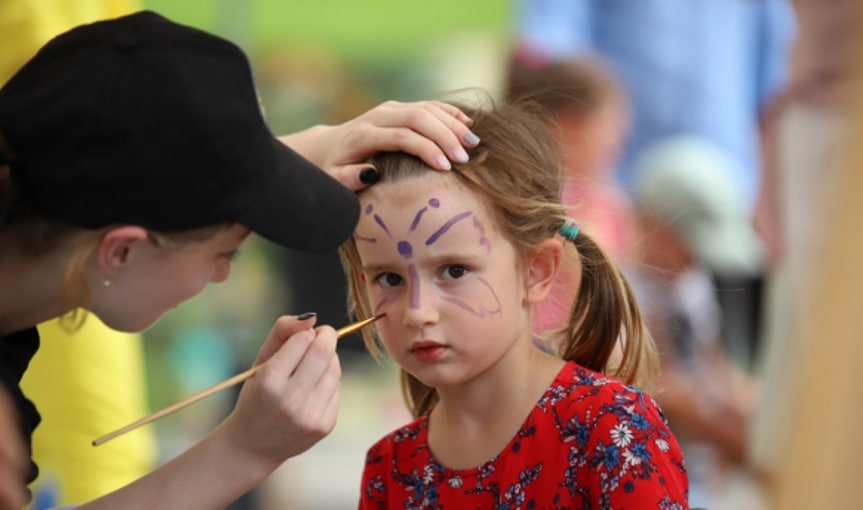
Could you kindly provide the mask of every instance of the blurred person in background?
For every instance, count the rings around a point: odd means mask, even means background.
[[[788,89],[775,100],[763,132],[765,151],[765,172],[755,213],[755,224],[765,243],[770,264],[766,309],[765,348],[760,364],[764,382],[764,398],[752,429],[751,452],[752,462],[771,484],[787,464],[788,445],[795,400],[805,382],[797,376],[810,358],[803,353],[821,341],[801,335],[800,331],[812,308],[811,297],[820,285],[819,269],[831,255],[823,248],[832,230],[827,225],[842,203],[834,198],[839,195],[844,171],[850,167],[848,144],[859,144],[859,140],[849,138],[848,127],[854,119],[855,98],[861,95],[859,76],[861,68],[860,31],[863,6],[858,0],[836,0],[829,2],[810,0],[792,0],[799,24],[799,32],[790,57],[791,77]]]
[[[39,404],[44,421],[33,436],[33,456],[40,468],[40,476],[32,486],[33,510],[92,499],[127,484],[152,470],[157,460],[156,438],[152,428],[142,428],[100,448],[93,448],[90,442],[105,431],[106,424],[131,422],[148,413],[144,371],[144,357],[141,334],[112,331],[96,317],[89,317],[80,330],[74,332],[58,318],[39,325],[43,347],[32,361],[22,384],[25,392]],[[77,25],[131,13],[140,8],[140,2],[133,0],[8,0],[0,4],[0,28],[5,44],[0,56],[0,84],[4,83],[51,38]]]
[[[0,215],[0,269],[7,292],[0,294],[0,379],[12,394],[19,416],[21,437],[26,447],[41,416],[18,384],[41,343],[36,324],[69,312],[76,327],[89,309],[112,328],[140,332],[173,307],[228,276],[233,256],[250,232],[249,223],[265,237],[287,245],[316,249],[341,240],[355,223],[356,198],[347,188],[362,188],[366,155],[382,150],[409,150],[443,171],[468,157],[462,144],[476,144],[463,113],[442,103],[386,103],[340,125],[315,127],[276,139],[266,124],[245,54],[230,41],[172,22],[150,11],[81,26],[52,39],[0,89]],[[314,328],[314,313],[279,319],[259,352],[260,371],[243,388],[235,410],[205,439],[150,474],[81,508],[154,508],[221,507],[258,484],[285,459],[304,451],[332,430],[337,410],[340,368],[334,355],[335,331],[328,327]],[[35,479],[38,469],[31,460],[27,481]]]
[[[817,231],[808,231],[819,248],[812,258],[804,261],[806,274],[792,274],[794,279],[807,278],[807,285],[792,286],[794,310],[804,310],[803,315],[791,317],[796,327],[786,338],[776,338],[782,345],[776,349],[792,349],[790,355],[777,354],[785,360],[783,384],[766,386],[765,398],[792,399],[788,405],[765,407],[759,410],[770,413],[764,421],[773,425],[783,425],[781,443],[773,442],[770,446],[779,448],[770,459],[767,486],[773,508],[784,510],[806,510],[814,508],[846,509],[860,507],[860,453],[863,449],[863,436],[859,433],[863,412],[856,395],[863,383],[860,361],[863,357],[863,316],[860,312],[860,290],[863,286],[863,238],[859,223],[863,213],[860,191],[863,187],[863,25],[860,2],[806,2],[812,31],[809,46],[821,58],[828,58],[836,52],[843,57],[826,64],[822,85],[836,94],[830,108],[840,123],[839,143],[826,161],[805,169],[806,173],[823,175],[831,184],[813,178],[815,201],[823,200],[826,208],[809,211],[816,215]],[[814,142],[811,148],[822,150]],[[800,206],[809,210],[809,202]]]
[[[660,354],[661,366],[659,389],[655,395],[682,447],[690,474],[690,505],[714,509],[740,510],[757,507],[755,484],[745,472],[748,427],[757,402],[757,386],[753,378],[731,359],[723,337],[733,333],[717,299],[716,278],[731,278],[756,274],[761,270],[762,256],[760,242],[752,226],[744,201],[733,182],[731,160],[714,144],[696,136],[678,136],[663,140],[648,149],[636,162],[633,173],[635,210],[639,229],[636,260],[628,268],[628,275]]]
[[[794,13],[788,0],[582,0],[518,0],[515,5],[518,57],[527,61],[555,60],[589,52],[606,58],[632,100],[633,118],[631,135],[626,143],[618,171],[622,184],[631,189],[634,162],[638,155],[658,140],[685,133],[705,138],[722,150],[732,165],[732,180],[751,215],[761,177],[759,126],[768,107],[788,85],[788,54],[796,30]],[[720,294],[720,303],[734,319],[728,326],[738,328],[740,345],[728,346],[735,361],[751,370],[760,342],[760,306],[763,273],[740,280],[720,283],[721,287],[736,290]]]
[[[761,116],[774,97],[786,87],[788,78],[787,54],[794,35],[794,16],[788,0],[729,0],[721,2],[710,0],[517,0],[515,10],[519,57],[526,60],[555,60],[581,54],[597,54],[609,61],[612,69],[621,79],[633,106],[632,134],[625,147],[619,171],[622,182],[631,187],[634,161],[641,152],[658,140],[677,134],[692,134],[708,139],[727,155],[733,166],[732,180],[748,209],[753,205],[760,177],[758,137],[758,124]]]
[[[558,137],[564,153],[566,170],[562,187],[562,201],[567,207],[567,214],[576,220],[580,230],[587,233],[620,265],[627,266],[632,242],[632,215],[630,197],[617,178],[616,168],[630,125],[631,115],[629,101],[621,85],[602,59],[582,56],[542,63],[526,62],[513,57],[509,73],[506,96],[511,102],[527,98],[540,104],[547,110],[552,130]],[[547,331],[564,327],[577,287],[574,275],[562,274],[549,296],[534,308],[533,320],[535,331]]]

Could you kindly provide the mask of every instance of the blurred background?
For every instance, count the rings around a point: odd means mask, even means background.
[[[438,0],[433,2],[322,0],[311,2],[276,0],[0,0],[0,33],[9,34],[2,81],[49,37],[74,25],[145,8],[234,41],[249,54],[269,124],[277,135],[324,123],[340,123],[384,101],[450,98],[468,88],[480,88],[496,99],[543,98],[567,151],[568,164],[564,195],[573,217],[615,257],[633,284],[662,355],[661,391],[655,395],[683,445],[690,471],[691,505],[714,509],[761,510],[771,507],[768,482],[776,477],[794,432],[788,428],[795,411],[793,377],[808,346],[791,342],[800,305],[789,297],[816,290],[805,265],[822,261],[814,231],[839,208],[829,200],[841,172],[824,172],[844,127],[837,84],[847,84],[850,27],[859,13],[855,0],[834,1],[820,10],[812,0]],[[277,316],[317,311],[319,324],[346,325],[344,281],[336,252],[310,255],[283,249],[253,237],[242,249],[231,278],[181,306],[144,334],[99,340],[93,351],[106,353],[72,375],[74,350],[50,353],[48,338],[34,363],[28,393],[47,403],[34,445],[42,469],[33,509],[82,500],[110,489],[172,457],[203,437],[231,409],[237,391],[224,391],[94,451],[88,441],[247,368]],[[304,455],[288,461],[265,484],[230,507],[235,510],[354,508],[367,446],[408,419],[394,365],[372,361],[356,335],[342,340],[339,348],[345,374],[339,420],[335,431]],[[87,387],[94,373],[117,371],[98,398]],[[87,445],[55,460],[70,443]],[[82,378],[81,388],[55,381]],[[89,412],[67,402],[91,401]],[[790,160],[807,162],[802,170],[787,167]],[[73,441],[63,434],[77,429],[85,431]],[[107,351],[107,344],[123,346],[123,352]],[[116,475],[96,485],[106,470]],[[36,379],[56,382],[41,388]]]

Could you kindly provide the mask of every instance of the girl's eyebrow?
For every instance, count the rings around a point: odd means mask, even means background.
[[[373,274],[388,271],[393,271],[393,266],[389,264],[370,264],[368,265],[363,265],[361,268],[362,272],[369,274]]]
[[[459,247],[451,251],[433,256],[424,256],[419,264],[422,265],[440,265],[456,263],[464,263],[483,258],[485,258],[485,253],[473,253],[463,247]],[[364,265],[360,268],[364,273],[371,274],[390,271],[397,272],[407,265],[400,261],[396,264],[386,263],[375,263]]]

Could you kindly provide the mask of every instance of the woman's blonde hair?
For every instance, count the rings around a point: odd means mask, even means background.
[[[472,153],[469,162],[455,165],[452,172],[458,180],[486,203],[500,231],[513,245],[523,261],[533,246],[557,235],[567,219],[560,198],[560,184],[563,172],[561,151],[544,115],[544,109],[529,101],[482,109],[456,104],[474,120],[471,128],[483,141]],[[658,370],[654,344],[644,324],[632,291],[619,269],[595,242],[583,232],[566,245],[574,248],[573,258],[581,267],[581,276],[569,323],[559,332],[561,339],[558,355],[589,369],[605,373],[637,386],[645,387]],[[348,309],[357,317],[370,317],[373,312],[363,288],[360,259],[354,239],[349,239],[339,250],[349,283]],[[381,174],[380,183],[397,181],[431,171],[420,159],[402,153],[380,153],[371,161]],[[439,400],[436,391],[402,370],[402,388],[406,403],[415,417],[429,410]],[[379,359],[384,350],[369,327],[362,332],[368,348]],[[614,353],[618,344],[621,348],[619,355]]]

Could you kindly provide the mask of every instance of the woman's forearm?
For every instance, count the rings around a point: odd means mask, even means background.
[[[254,457],[234,447],[220,425],[202,441],[158,469],[128,485],[94,501],[80,505],[77,510],[120,509],[129,510],[157,508],[161,510],[201,509],[221,509],[261,483],[279,465],[270,460]]]

